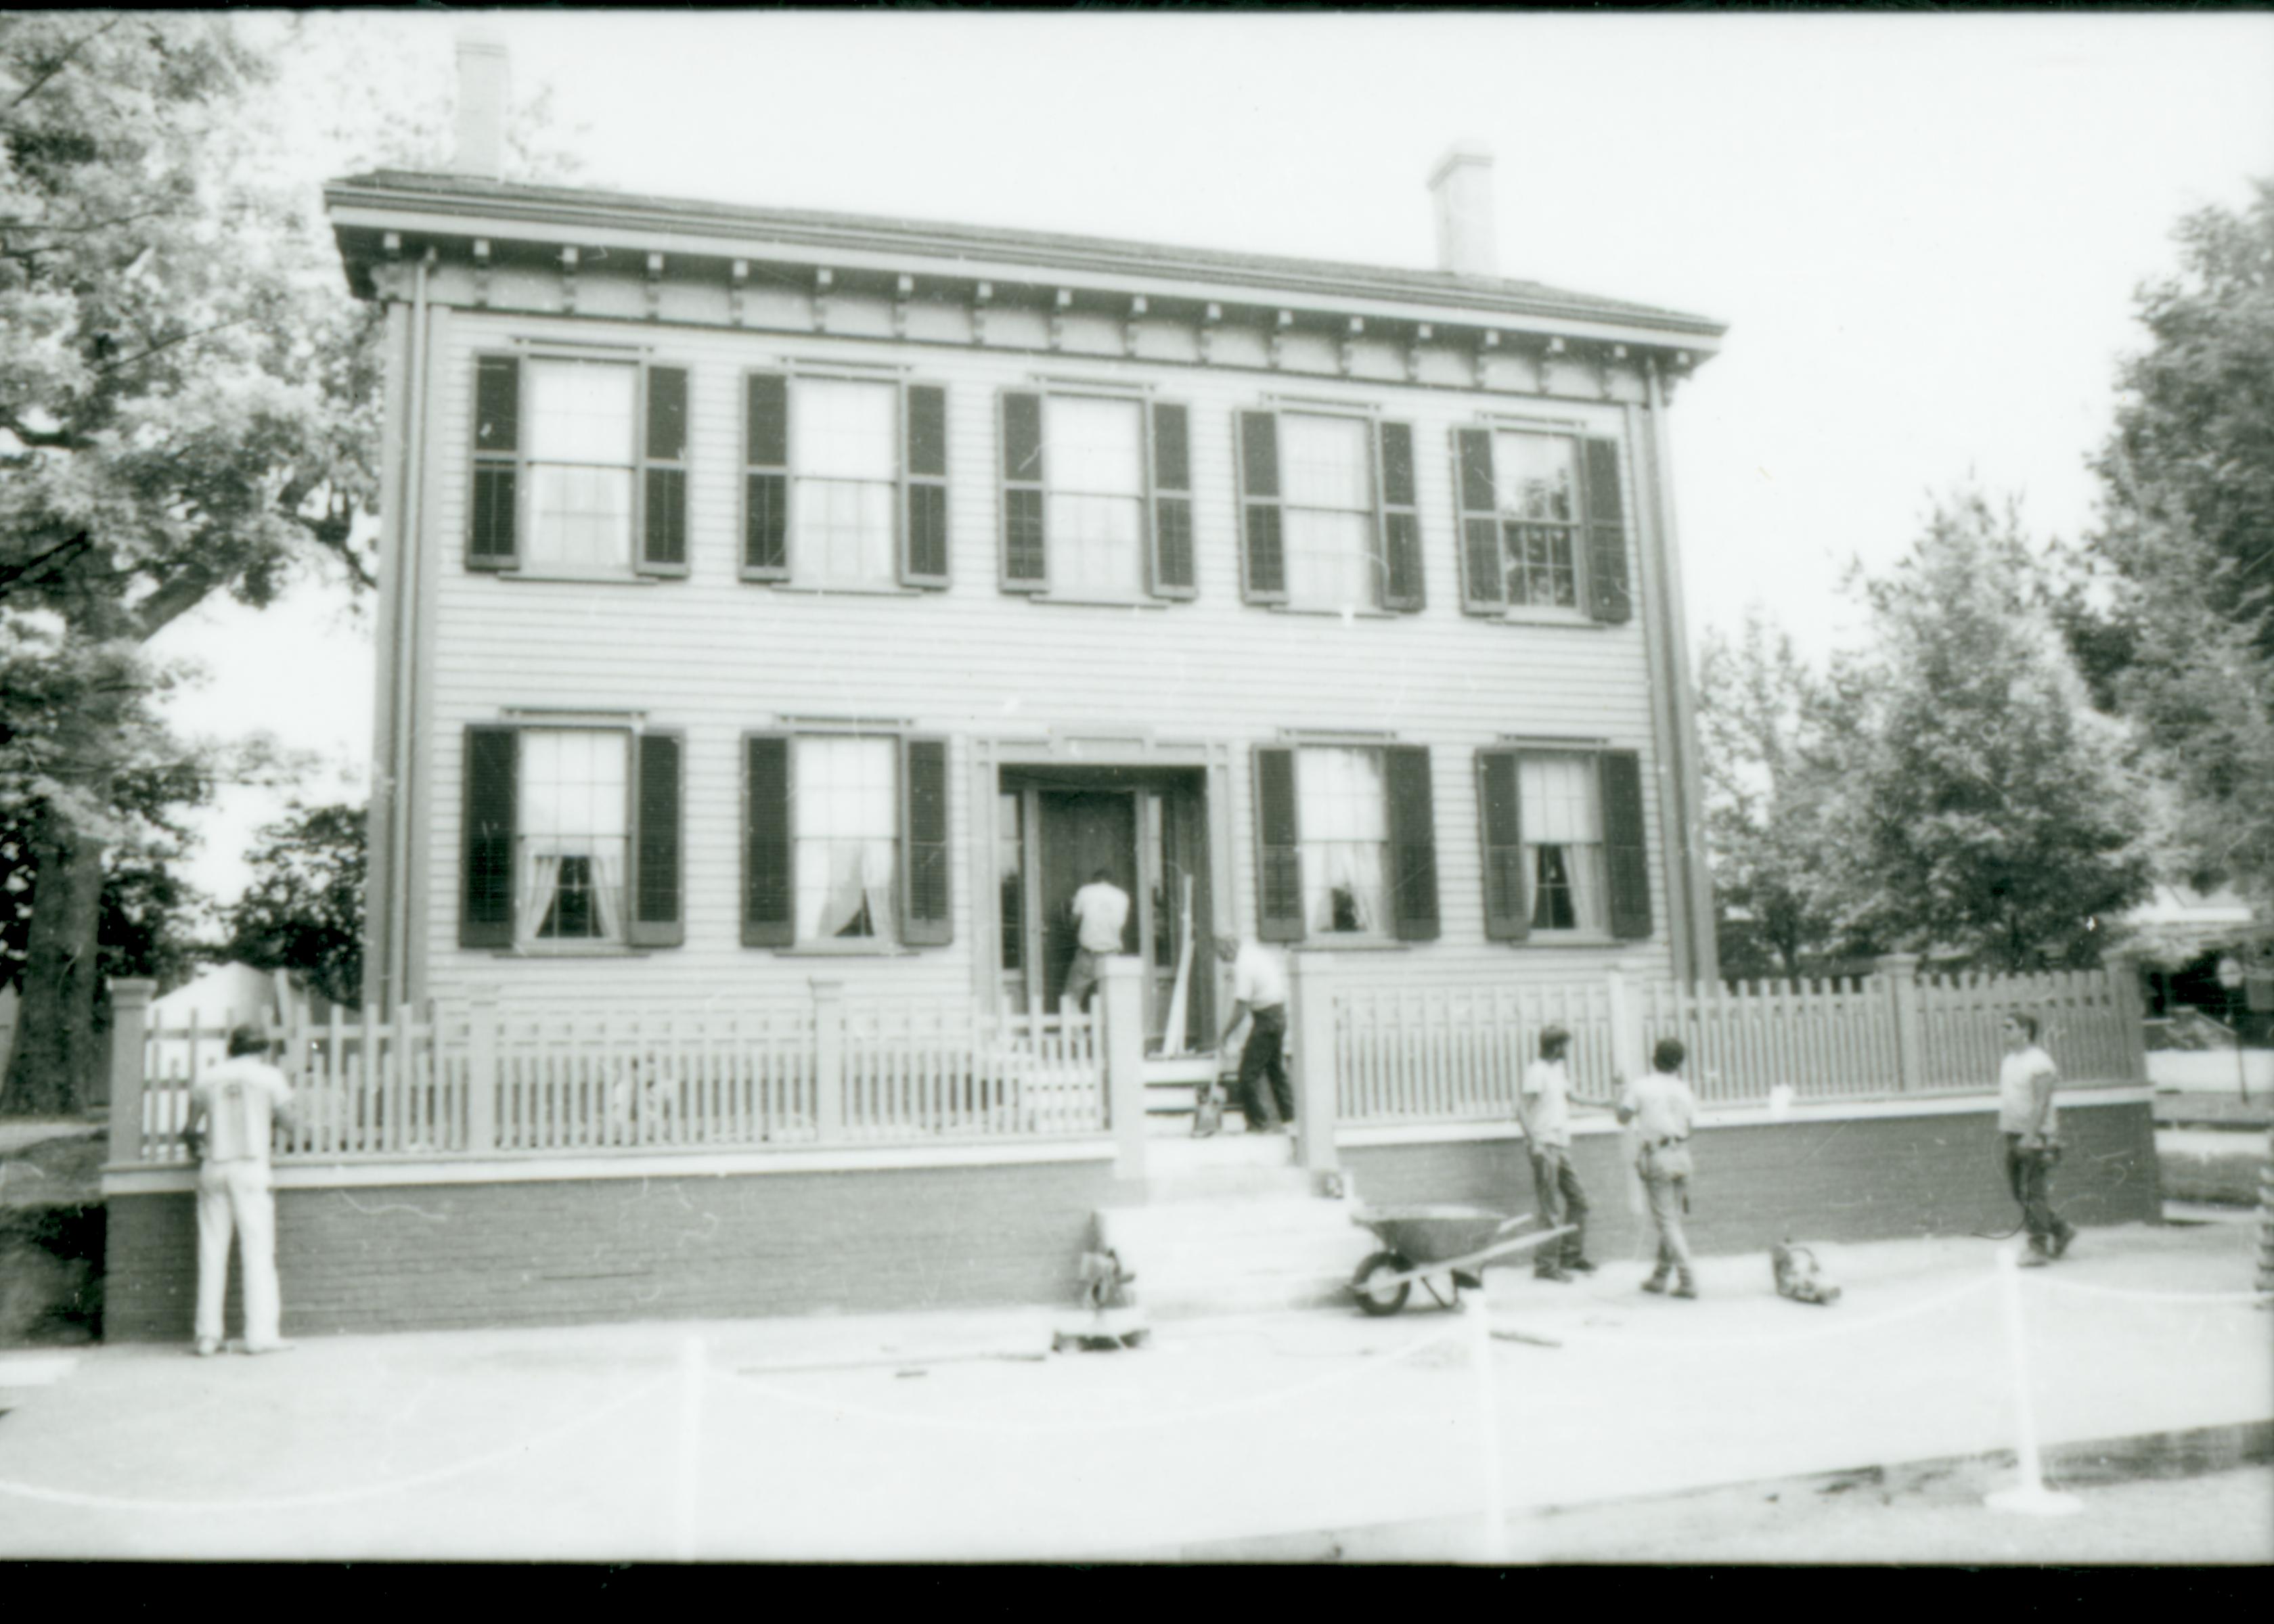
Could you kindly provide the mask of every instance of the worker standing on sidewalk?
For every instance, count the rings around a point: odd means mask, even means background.
[[[1697,1103],[1689,1085],[1677,1074],[1687,1056],[1684,1045],[1669,1037],[1655,1044],[1652,1074],[1627,1086],[1616,1108],[1621,1124],[1637,1124],[1641,1145],[1637,1162],[1659,1238],[1655,1268],[1642,1288],[1648,1292],[1665,1292],[1670,1272],[1676,1274],[1672,1297],[1691,1300],[1697,1297],[1691,1256],[1683,1222],[1688,1206],[1688,1182],[1693,1169],[1687,1143],[1694,1124]]]
[[[226,1061],[204,1072],[193,1085],[184,1139],[199,1160],[196,1205],[200,1267],[194,1326],[196,1355],[207,1357],[222,1351],[224,1298],[232,1229],[241,1255],[245,1352],[257,1355],[289,1349],[280,1335],[280,1291],[275,1257],[275,1205],[270,1182],[270,1140],[276,1122],[292,1126],[290,1085],[283,1073],[261,1057],[267,1046],[260,1029],[247,1024],[231,1031]]]
[[[2060,1154],[2053,1094],[2059,1079],[2055,1063],[2038,1043],[2039,1025],[2035,1016],[2018,1012],[2006,1017],[2001,1028],[2007,1053],[1999,1072],[1999,1126],[2004,1136],[2006,1172],[2014,1197],[2021,1207],[2029,1237],[2029,1255],[2024,1267],[2043,1267],[2066,1253],[2075,1229],[2052,1209],[2049,1180]]]
[[[1570,1037],[1564,1027],[1551,1025],[1539,1034],[1539,1057],[1525,1068],[1517,1101],[1517,1114],[1525,1132],[1532,1173],[1537,1214],[1545,1229],[1570,1226],[1570,1231],[1555,1248],[1542,1248],[1534,1263],[1537,1278],[1568,1282],[1574,1274],[1593,1274],[1596,1267],[1585,1257],[1585,1229],[1590,1202],[1570,1161],[1570,1106],[1573,1103],[1612,1107],[1612,1102],[1576,1099],[1570,1093],[1567,1057]]]

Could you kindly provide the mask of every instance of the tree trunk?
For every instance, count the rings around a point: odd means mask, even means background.
[[[85,1108],[103,1056],[94,1017],[100,989],[97,940],[104,874],[102,842],[81,833],[51,807],[42,808],[33,824],[33,853],[37,877],[21,987],[14,1052],[0,1096],[0,1116],[74,1114]]]

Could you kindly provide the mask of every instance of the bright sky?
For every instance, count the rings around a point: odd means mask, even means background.
[[[521,11],[481,18],[508,47],[517,98],[546,83],[596,185],[690,198],[1042,229],[1427,268],[1434,251],[1426,177],[1450,141],[1473,137],[1492,147],[1502,273],[1712,316],[1730,324],[1722,352],[1678,392],[1672,419],[1678,526],[1692,632],[1735,628],[1756,599],[1819,658],[1853,628],[1837,581],[1850,557],[1883,567],[1916,535],[1932,496],[1967,478],[2020,497],[2036,534],[2074,537],[2093,512],[2087,461],[2110,427],[2116,358],[2142,342],[2130,317],[2135,287],[2173,268],[2170,228],[2187,211],[2244,204],[2252,177],[2274,175],[2274,15],[1777,15],[1773,16],[657,14]],[[334,762],[314,798],[363,782],[371,735],[369,637],[340,621],[339,602],[312,591],[261,617],[208,611],[174,642],[215,673],[176,712],[192,731],[269,730]],[[232,895],[248,831],[275,801],[239,791],[213,819],[193,879]],[[386,17],[440,71],[463,16]]]

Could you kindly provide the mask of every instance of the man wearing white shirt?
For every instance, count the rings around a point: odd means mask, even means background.
[[[290,1348],[280,1337],[280,1292],[275,1258],[275,1212],[270,1184],[270,1140],[276,1122],[291,1127],[290,1088],[282,1072],[260,1057],[267,1045],[259,1027],[241,1025],[230,1034],[227,1060],[201,1074],[193,1085],[184,1140],[198,1157],[197,1211],[200,1265],[194,1327],[196,1354],[208,1357],[222,1351],[224,1298],[232,1229],[237,1243],[243,1273],[245,1352],[257,1355]]]
[[[1547,1229],[1569,1226],[1570,1230],[1554,1248],[1543,1248],[1535,1257],[1535,1274],[1543,1279],[1568,1282],[1575,1273],[1593,1273],[1596,1267],[1585,1257],[1585,1229],[1589,1203],[1570,1160],[1571,1139],[1570,1109],[1572,1103],[1616,1109],[1612,1101],[1589,1100],[1571,1095],[1566,1059],[1570,1036],[1563,1027],[1551,1025],[1539,1034],[1539,1057],[1525,1069],[1516,1106],[1525,1131],[1533,1175],[1537,1215]]]
[[[2038,1042],[2039,1026],[2035,1016],[2017,1012],[2005,1019],[2001,1031],[2007,1052],[1999,1073],[2000,1126],[2005,1140],[2005,1163],[2011,1191],[2022,1208],[2029,1239],[2026,1267],[2041,1267],[2062,1257],[2074,1239],[2074,1229],[2052,1210],[2050,1201],[2050,1174],[2060,1154],[2053,1096],[2058,1079],[2057,1065]]]
[[[1234,1007],[1219,1040],[1219,1049],[1228,1042],[1244,1017],[1252,1017],[1250,1033],[1242,1052],[1239,1077],[1240,1105],[1250,1132],[1279,1132],[1294,1118],[1294,1101],[1283,1056],[1289,990],[1284,958],[1276,951],[1252,938],[1238,942],[1218,937],[1216,945],[1219,959],[1232,966]]]
[[[1096,868],[1089,883],[1077,890],[1069,907],[1077,929],[1077,948],[1061,1001],[1073,1003],[1086,1012],[1088,997],[1097,983],[1099,959],[1122,951],[1125,929],[1132,901],[1128,894],[1112,882],[1110,869]]]

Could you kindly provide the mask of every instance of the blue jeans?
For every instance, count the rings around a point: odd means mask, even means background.
[[[1569,1147],[1532,1145],[1530,1152],[1538,1219],[1549,1229],[1569,1223],[1572,1231],[1553,1245],[1541,1248],[1535,1255],[1536,1272],[1545,1273],[1559,1260],[1566,1266],[1585,1260],[1584,1237],[1589,1202],[1570,1162]]]
[[[1687,1191],[1690,1161],[1687,1150],[1677,1147],[1668,1149],[1645,1147],[1638,1163],[1652,1218],[1659,1234],[1654,1273],[1660,1278],[1675,1267],[1687,1275],[1692,1260],[1683,1220],[1688,1206]]]
[[[2049,1253],[2057,1240],[2064,1240],[2074,1232],[2073,1228],[2055,1213],[2050,1205],[2050,1177],[2058,1153],[2047,1149],[2028,1150],[2022,1148],[2022,1134],[2007,1133],[2005,1158],[2008,1184],[2017,1202],[2021,1205],[2032,1252]]]

